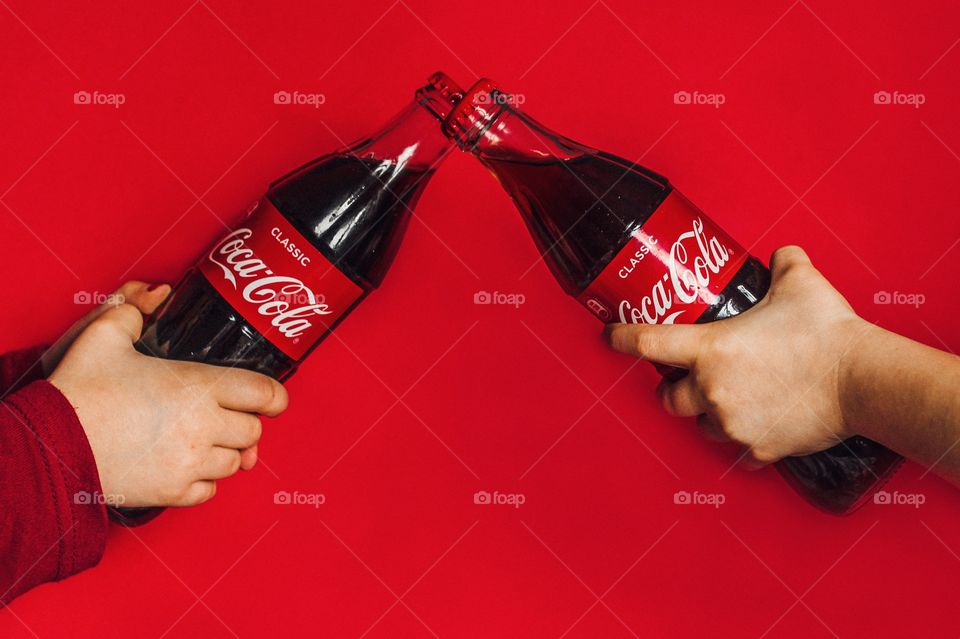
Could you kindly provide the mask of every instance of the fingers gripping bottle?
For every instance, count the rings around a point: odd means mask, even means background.
[[[341,150],[319,157],[276,181],[242,221],[214,244],[181,280],[163,306],[148,319],[137,347],[141,352],[158,357],[246,368],[283,380],[294,373],[299,363],[371,292],[380,285],[397,252],[416,202],[439,164],[453,147],[440,130],[440,123],[463,93],[445,74],[437,73],[416,93],[413,101],[377,132]],[[159,509],[123,509],[113,515],[126,523],[141,523]]]
[[[745,250],[661,176],[632,162],[572,141],[543,126],[518,109],[510,95],[498,90],[493,82],[484,78],[474,85],[444,121],[444,131],[463,149],[472,152],[494,175],[516,204],[542,257],[561,286],[604,322],[701,323],[728,318],[743,312],[763,298],[771,282],[768,269]],[[811,503],[830,513],[848,513],[864,502],[897,467],[903,458],[876,443],[858,435],[817,454],[786,458],[776,464],[784,478]],[[664,376],[678,378],[686,372],[658,366]]]

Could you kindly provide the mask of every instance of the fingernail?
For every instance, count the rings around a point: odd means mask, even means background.
[[[150,292],[164,285],[165,284],[159,283],[153,283],[148,286],[146,290]]]

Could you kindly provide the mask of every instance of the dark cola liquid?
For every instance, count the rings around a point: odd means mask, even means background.
[[[570,295],[579,295],[625,245],[634,231],[646,222],[672,190],[668,180],[642,167],[634,167],[622,159],[602,152],[563,161],[525,162],[481,157],[514,199],[537,246],[555,277]],[[887,478],[903,460],[899,455],[868,439],[857,436],[824,451],[811,455],[787,458],[777,463],[778,470],[795,489],[820,508],[833,513],[847,512],[859,505],[875,485]],[[770,285],[770,272],[757,258],[749,257],[722,292],[718,302],[704,311],[695,323],[702,323],[729,318],[747,310],[764,297]],[[686,372],[666,367],[657,367],[667,378],[678,379]]]
[[[271,187],[266,195],[273,204],[309,242],[367,293],[380,284],[396,253],[409,220],[410,212],[430,177],[429,172],[398,166],[396,162],[334,155],[316,161],[280,180]],[[141,352],[158,357],[245,368],[283,379],[294,372],[297,362],[288,357],[255,329],[228,303],[196,269],[192,269],[177,286],[162,308],[149,319],[137,347]]]

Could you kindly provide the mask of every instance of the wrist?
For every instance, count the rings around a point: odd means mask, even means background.
[[[868,408],[871,390],[874,386],[870,381],[873,368],[870,363],[873,357],[873,352],[885,331],[858,316],[848,322],[843,332],[846,345],[843,349],[838,368],[838,400],[844,428],[847,437],[859,435],[875,440],[879,440],[880,434],[876,432],[878,424],[870,418]]]
[[[47,377],[47,381],[62,395],[71,406],[93,456],[98,472],[103,480],[101,469],[102,461],[102,456],[98,434],[93,429],[93,425],[97,422],[88,415],[89,402],[82,397],[83,393],[56,371]],[[105,489],[103,494],[109,494]]]

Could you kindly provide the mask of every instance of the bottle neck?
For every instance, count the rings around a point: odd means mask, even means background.
[[[309,242],[353,281],[367,291],[379,286],[397,251],[412,211],[435,169],[453,146],[440,130],[439,119],[452,105],[444,107],[440,89],[431,83],[419,92],[412,102],[375,133],[340,150],[317,159],[273,183],[267,195],[273,204]]]
[[[418,90],[412,102],[404,108],[373,134],[350,145],[341,152],[367,160],[379,161],[391,164],[394,170],[411,170],[419,172],[431,172],[451,150],[452,142],[441,130],[441,123],[451,110],[458,96],[441,87],[431,83]]]
[[[595,154],[596,150],[569,139],[544,126],[516,107],[518,101],[515,96],[500,91],[491,84],[480,81],[451,112],[444,121],[443,130],[461,149],[472,152],[482,160],[503,160],[532,163],[569,160],[588,154]]]
[[[511,196],[548,267],[567,292],[577,296],[625,243],[633,230],[645,222],[670,190],[665,179],[636,164],[573,141],[543,126],[517,107],[518,99],[499,91],[489,80],[480,80],[444,120],[444,132],[462,148],[471,152],[492,172],[505,191]]]

